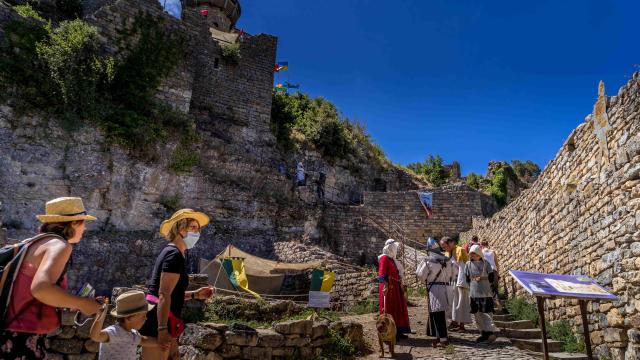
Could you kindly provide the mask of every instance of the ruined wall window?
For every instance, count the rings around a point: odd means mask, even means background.
[[[575,130],[574,130],[566,141],[566,147],[569,152],[571,152],[575,151],[576,147],[575,134]]]
[[[214,58],[214,69],[218,69],[220,68],[219,64],[220,65],[219,63],[219,61],[220,63],[219,58],[215,57],[217,58]]]

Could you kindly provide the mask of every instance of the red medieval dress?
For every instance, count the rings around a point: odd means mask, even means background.
[[[392,316],[396,324],[397,332],[405,334],[410,333],[410,327],[407,306],[399,281],[399,275],[398,270],[393,259],[383,254],[379,259],[379,313],[382,314],[385,310],[385,301],[383,289],[384,287],[384,282],[388,282],[388,291],[386,297],[386,312]]]

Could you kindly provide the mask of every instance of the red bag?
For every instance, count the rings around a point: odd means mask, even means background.
[[[181,336],[185,329],[185,325],[184,321],[176,316],[170,311],[168,317],[168,332],[170,336],[177,339]],[[158,297],[151,294],[146,294],[146,300],[151,303],[157,305],[159,301]]]
[[[185,324],[183,320],[177,317],[171,312],[169,312],[168,321],[168,331],[171,337],[178,339],[184,331],[185,329]]]

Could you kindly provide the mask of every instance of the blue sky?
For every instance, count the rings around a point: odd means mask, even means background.
[[[567,136],[590,113],[597,94],[597,82],[604,79],[609,96],[616,94],[619,87],[627,81],[640,63],[637,16],[640,11],[640,1],[543,0],[531,1],[371,0],[277,0],[241,0],[242,16],[237,26],[252,34],[267,33],[279,36],[278,60],[289,62],[290,71],[280,74],[278,80],[301,84],[302,91],[329,99],[348,117],[363,122],[391,160],[403,164],[423,160],[428,153],[440,154],[446,162],[460,161],[464,175],[470,171],[484,173],[489,160],[531,159],[542,166],[552,159]]]

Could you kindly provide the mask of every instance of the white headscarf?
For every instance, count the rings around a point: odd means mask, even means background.
[[[469,253],[472,254],[470,253],[475,253],[480,256],[480,257],[484,259],[483,250],[482,252],[482,247],[479,245],[471,245]]]
[[[404,269],[400,262],[396,259],[399,245],[394,239],[389,239],[385,242],[385,246],[383,247],[382,254],[377,258],[379,259],[383,256],[387,256],[391,258],[394,262],[398,270],[399,276],[401,278],[403,277]]]

